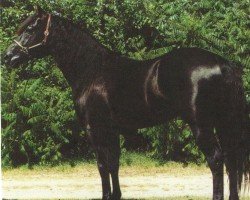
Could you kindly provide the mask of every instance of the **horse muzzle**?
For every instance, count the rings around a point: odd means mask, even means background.
[[[4,62],[7,66],[14,67],[14,68],[17,67],[24,62],[25,62],[25,61],[27,57],[27,55],[24,55],[26,54],[19,52],[15,52],[14,54],[14,51],[7,51],[4,57]]]

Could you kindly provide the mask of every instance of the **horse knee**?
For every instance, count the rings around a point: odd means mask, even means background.
[[[215,150],[215,152],[213,156],[207,157],[207,160],[210,168],[213,174],[220,175],[223,173],[223,155],[221,151],[217,150]]]

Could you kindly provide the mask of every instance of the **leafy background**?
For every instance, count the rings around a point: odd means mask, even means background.
[[[15,32],[19,23],[31,13],[34,5],[39,5],[48,12],[59,13],[63,16],[83,25],[103,44],[112,50],[137,59],[147,59],[159,56],[175,48],[196,46],[214,52],[243,66],[244,70],[243,80],[246,91],[246,98],[250,103],[250,37],[249,0],[236,1],[232,0],[110,0],[49,0],[45,1],[33,0],[2,0],[1,4],[0,49],[2,55],[15,36]],[[75,114],[71,97],[71,92],[61,73],[57,68],[52,58],[49,57],[30,62],[17,69],[9,69],[2,61],[1,80],[2,114],[2,165],[13,166],[24,164],[49,164],[54,165],[66,160],[75,158],[86,159],[93,159],[93,154],[87,140],[86,134],[80,130]],[[179,118],[169,123],[169,127],[165,125],[139,130],[136,136],[129,138],[121,138],[122,144],[122,151],[138,151],[162,161],[171,160],[189,162],[203,162],[204,158],[195,145],[190,130]]]

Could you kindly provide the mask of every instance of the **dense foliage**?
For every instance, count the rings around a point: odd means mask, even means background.
[[[71,19],[87,27],[90,32],[103,44],[113,50],[137,59],[147,59],[155,57],[169,51],[174,48],[196,46],[209,50],[240,64],[244,67],[244,83],[246,90],[246,97],[250,102],[250,40],[249,17],[247,13],[249,8],[249,0],[236,1],[230,0],[200,0],[196,1],[190,0],[97,0],[70,0],[50,1],[32,0],[25,1],[19,0],[4,0],[2,4],[2,11],[0,32],[1,36],[0,49],[2,53],[11,42],[18,25],[24,18],[32,12],[34,5],[39,5],[47,11],[60,13],[64,17]],[[87,157],[92,156],[85,133],[81,131],[77,123],[71,98],[71,92],[64,78],[55,65],[52,58],[46,58],[23,65],[20,69],[10,69],[3,64],[2,69],[2,155],[3,165],[12,165],[40,163],[48,163],[55,164],[65,159],[75,157]],[[126,142],[122,142],[124,151],[128,149],[144,151],[148,154],[164,160],[202,161],[202,156],[195,145],[190,130],[181,120],[177,119],[170,123],[169,128],[165,125],[146,129],[139,130],[137,139],[131,139],[129,148]]]

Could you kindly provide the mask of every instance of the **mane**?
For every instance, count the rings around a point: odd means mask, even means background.
[[[57,15],[53,15],[53,17],[57,18],[76,28],[79,32],[80,33],[86,34],[89,37],[94,41],[103,49],[109,53],[117,56],[126,57],[124,55],[117,51],[112,49],[112,50],[108,48],[108,47],[101,43],[100,42],[98,39],[96,39],[90,31],[86,24],[82,21],[76,21],[76,22],[71,19],[67,18]]]

